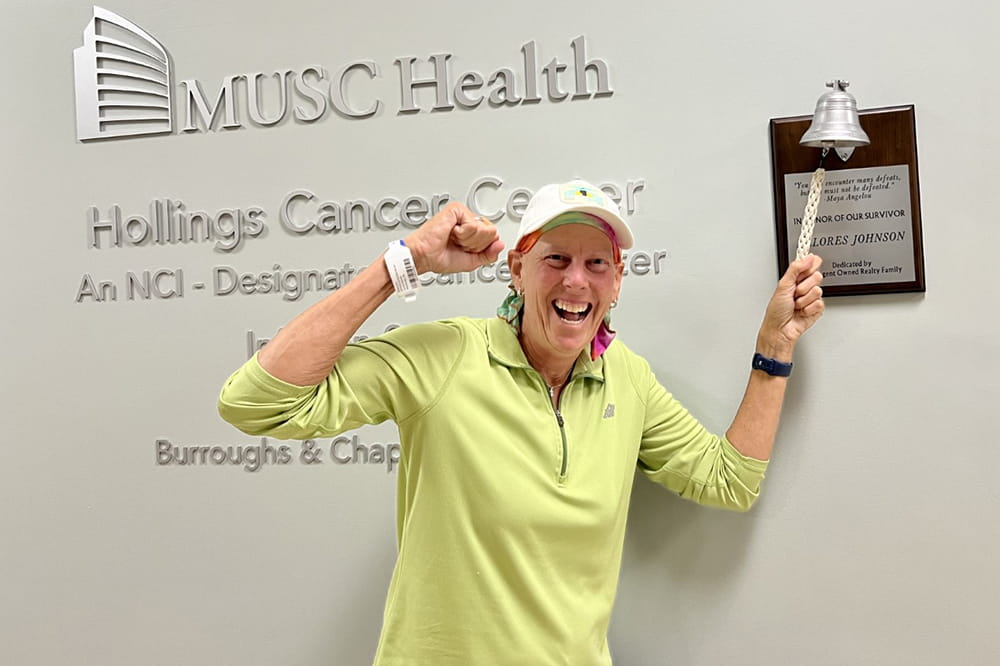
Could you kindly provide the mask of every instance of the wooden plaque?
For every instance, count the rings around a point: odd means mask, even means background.
[[[872,142],[856,149],[845,163],[832,148],[822,165],[826,170],[826,182],[818,209],[812,251],[824,258],[824,296],[925,291],[914,106],[910,105],[859,111],[860,123]],[[811,123],[812,115],[771,119],[770,126],[778,266],[779,275],[783,274],[794,255],[810,178],[820,161],[821,149],[801,146],[798,142]]]

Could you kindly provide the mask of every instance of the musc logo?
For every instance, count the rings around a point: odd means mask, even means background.
[[[171,67],[168,53],[158,41],[139,26],[107,10],[94,6],[92,19],[83,32],[83,46],[74,50],[74,66],[77,130],[77,138],[82,141],[94,139],[168,133],[172,131]]]
[[[197,79],[183,79],[174,93],[170,55],[154,37],[131,21],[99,7],[93,7],[93,17],[83,31],[83,46],[74,50],[74,66],[78,141],[159,134],[270,127],[286,122],[313,123],[333,115],[356,120],[369,119],[385,109],[386,79],[379,64],[370,59],[353,59],[332,70],[313,64],[302,67],[224,75],[219,86],[205,89]],[[607,61],[589,56],[586,36],[580,35],[570,41],[571,56],[563,62],[557,55],[542,65],[547,57],[533,39],[521,45],[519,61],[489,70],[458,71],[450,62],[454,54],[447,52],[432,53],[424,59],[409,55],[394,59],[399,105],[394,109],[399,116],[416,113],[522,106],[543,101],[559,103],[565,100],[596,99],[613,95]]]

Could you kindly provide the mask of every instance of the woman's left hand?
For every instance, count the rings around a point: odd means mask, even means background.
[[[811,254],[802,259],[792,262],[780,280],[768,304],[758,340],[758,351],[777,358],[786,356],[790,358],[793,349],[800,336],[814,324],[824,312],[825,305],[822,296],[822,274],[819,270],[822,260],[819,256]]]

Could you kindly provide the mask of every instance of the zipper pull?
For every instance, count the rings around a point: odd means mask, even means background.
[[[557,420],[558,423],[561,429],[564,425],[564,421],[560,411],[557,409],[555,409],[555,413]]]

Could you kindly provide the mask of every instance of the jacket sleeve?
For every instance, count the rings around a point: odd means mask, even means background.
[[[347,346],[329,376],[317,386],[297,386],[273,377],[261,367],[255,355],[225,381],[218,402],[218,410],[223,419],[247,434],[271,436],[280,439],[301,439],[334,435],[367,424],[375,424],[391,419],[399,423],[424,411],[432,405],[460,360],[464,339],[462,328],[450,321],[401,327],[384,335]]]
[[[646,412],[638,466],[649,478],[684,498],[705,505],[739,511],[747,511],[758,497],[767,462],[744,456],[724,437],[711,433],[658,382],[644,360],[637,388],[645,394]]]

